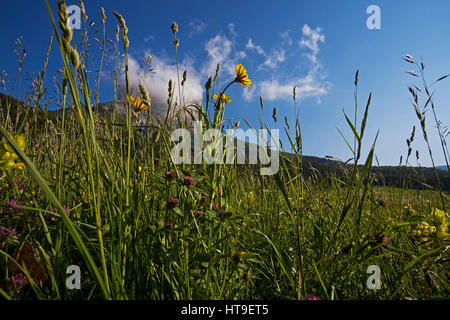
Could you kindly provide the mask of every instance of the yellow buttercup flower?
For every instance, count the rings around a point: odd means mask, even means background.
[[[246,70],[243,66],[242,64],[237,64],[235,68],[236,72],[235,79],[234,81],[238,83],[242,86],[243,85],[247,87],[248,88],[252,87],[251,86],[252,81],[248,78],[248,75]]]
[[[140,97],[135,98],[132,96],[130,96],[130,99],[134,108],[135,112],[139,112],[141,111],[148,110],[151,108],[145,102],[140,99]]]
[[[221,100],[223,103],[227,104],[231,102],[230,97],[226,95],[223,93],[217,93],[213,95],[213,98],[217,101]]]

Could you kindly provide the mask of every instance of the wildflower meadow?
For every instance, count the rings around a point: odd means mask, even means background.
[[[41,36],[49,46],[43,54],[42,71],[30,76],[25,95],[15,97],[7,93],[19,87],[26,53],[17,42],[18,72],[0,98],[0,293],[3,300],[137,299],[142,300],[297,300],[448,299],[450,291],[450,211],[447,136],[437,115],[430,82],[445,83],[446,76],[429,80],[425,63],[409,54],[402,57],[404,66],[413,69],[407,90],[418,124],[407,141],[406,161],[399,165],[396,183],[389,183],[378,170],[376,155],[378,136],[366,133],[367,124],[372,122],[372,93],[357,90],[369,76],[353,69],[350,83],[354,88],[354,106],[346,106],[342,118],[346,127],[339,127],[333,139],[344,139],[350,160],[326,160],[333,164],[326,170],[317,167],[305,157],[302,111],[298,88],[291,87],[295,115],[284,118],[279,109],[268,106],[263,95],[252,106],[252,113],[271,112],[271,121],[249,122],[246,117],[230,120],[227,111],[236,107],[235,98],[258,85],[248,64],[238,61],[232,67],[233,77],[223,72],[224,65],[216,64],[214,73],[202,80],[203,103],[186,102],[184,92],[192,74],[183,70],[179,61],[184,44],[191,40],[179,36],[184,25],[167,24],[177,77],[167,82],[164,112],[157,112],[152,92],[142,82],[136,87],[130,84],[129,50],[133,45],[127,25],[132,18],[108,8],[99,8],[101,20],[95,20],[97,33],[87,27],[90,21],[81,1],[81,31],[74,33],[66,1],[44,0],[42,4],[53,32]],[[427,143],[428,157],[434,162],[426,181],[419,168],[410,165],[415,140],[421,138]],[[103,73],[108,67],[113,75],[113,100],[106,110],[99,94]],[[56,74],[49,74],[46,66],[55,52],[60,67]],[[442,147],[434,150],[428,140],[436,131]],[[446,162],[445,169],[439,169],[433,159],[443,152]],[[117,29],[107,30],[107,20],[114,21]],[[245,138],[231,135],[241,129]],[[88,45],[90,37],[96,39],[96,46]],[[96,51],[95,63],[90,60],[91,51]],[[50,96],[55,108],[47,108]],[[281,144],[279,132],[287,137]],[[151,56],[145,61],[151,69]],[[202,135],[194,134],[200,127]]]

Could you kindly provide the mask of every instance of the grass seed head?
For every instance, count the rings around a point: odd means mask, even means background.
[[[176,22],[172,22],[171,28],[174,35],[176,35],[176,34],[178,31],[178,26]]]
[[[124,46],[127,48],[129,45],[129,41],[127,36],[128,30],[127,26],[126,28],[126,24],[125,20],[122,15],[114,11],[113,12],[113,13],[116,17],[121,27],[122,31],[122,37],[124,44]]]

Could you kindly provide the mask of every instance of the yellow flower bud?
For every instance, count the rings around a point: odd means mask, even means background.
[[[4,161],[8,160],[11,156],[11,153],[7,151],[6,150],[0,158],[0,161]]]

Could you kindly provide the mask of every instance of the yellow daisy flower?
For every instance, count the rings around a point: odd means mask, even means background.
[[[252,81],[248,78],[248,75],[246,70],[243,66],[242,64],[237,64],[235,68],[236,72],[235,79],[234,81],[238,83],[242,86],[243,85],[247,87],[248,88],[252,87],[251,86]]]
[[[135,98],[132,96],[130,96],[130,101],[131,101],[134,108],[135,112],[141,112],[139,111],[149,110],[150,108],[144,101],[140,99],[140,97]]]
[[[213,98],[217,101],[221,100],[223,103],[227,104],[231,102],[230,97],[226,95],[223,93],[217,93],[213,95]]]

